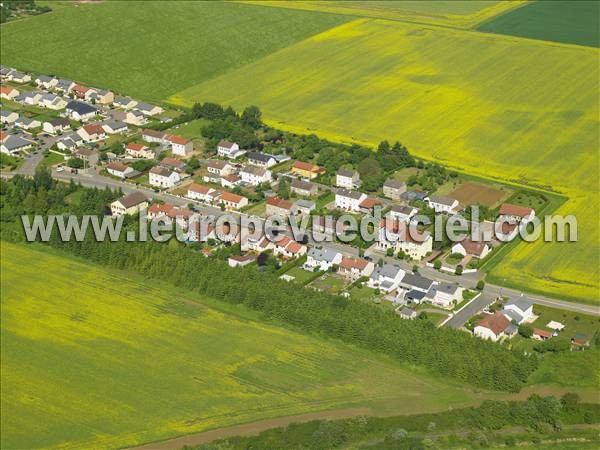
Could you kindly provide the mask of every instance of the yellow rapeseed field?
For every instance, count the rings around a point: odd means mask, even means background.
[[[567,195],[570,199],[558,212],[565,214],[576,214],[579,221],[579,242],[575,244],[522,244],[494,269],[495,278],[508,278],[510,283],[558,296],[593,301],[598,299],[598,256],[600,249],[597,218],[598,210],[599,117],[598,104],[599,80],[599,53],[597,49],[437,27],[373,19],[360,19],[332,29],[270,55],[244,67],[178,93],[170,99],[173,103],[190,106],[194,101],[213,100],[240,108],[250,104],[260,105],[270,125],[302,133],[314,132],[334,140],[374,144],[383,139],[400,140],[416,155],[479,175],[548,188]]]
[[[27,448],[123,448],[150,441],[247,422],[314,411],[351,407],[373,407],[381,412],[406,413],[436,410],[473,403],[475,396],[462,387],[454,386],[385,358],[332,341],[326,341],[254,320],[258,317],[238,307],[223,305],[168,285],[161,285],[126,273],[108,270],[61,255],[47,247],[19,245],[2,242],[0,259],[2,278],[1,303],[1,447],[6,449]]]

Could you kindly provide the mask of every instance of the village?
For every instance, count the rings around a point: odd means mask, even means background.
[[[549,204],[542,194],[466,179],[456,180],[449,175],[429,176],[426,168],[410,167],[391,172],[376,189],[363,189],[364,178],[357,166],[346,165],[332,172],[309,158],[297,159],[295,153],[266,146],[246,148],[229,135],[210,147],[207,140],[199,140],[203,119],[179,122],[180,110],[141,102],[105,89],[87,87],[70,80],[44,75],[38,76],[1,66],[1,137],[2,169],[17,172],[28,166],[47,165],[54,173],[113,180],[128,193],[108,206],[107,214],[135,216],[145,209],[148,219],[176,223],[187,233],[187,242],[210,257],[225,247],[230,267],[262,266],[268,254],[284,281],[392,309],[401,320],[428,320],[435,326],[451,326],[466,330],[478,338],[500,341],[565,341],[573,349],[587,348],[592,330],[580,330],[573,314],[538,305],[526,294],[507,289],[487,293],[481,269],[519,234]],[[384,213],[378,225],[379,239],[371,243],[358,238],[349,243],[312,241],[307,235],[298,240],[287,233],[276,241],[264,236],[245,240],[240,232],[229,244],[218,241],[213,221],[219,214],[230,213],[264,219],[270,216],[307,218],[323,237],[346,233],[345,224],[335,219],[346,213],[358,219],[372,214],[377,207]],[[488,241],[435,242],[432,228],[422,227],[417,236],[405,232],[418,214],[447,218],[462,213],[471,221],[469,226],[495,232]],[[482,206],[485,214],[480,222],[470,215],[472,206]],[[495,229],[495,219],[511,221]],[[178,202],[164,201],[163,193]],[[325,215],[334,216],[334,221],[322,220]]]

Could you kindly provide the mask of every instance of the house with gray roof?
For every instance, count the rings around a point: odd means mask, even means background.
[[[435,282],[428,278],[422,276],[416,273],[406,273],[402,279],[399,284],[401,288],[407,291],[415,290],[423,292],[425,294],[434,286]]]
[[[524,322],[530,322],[534,318],[533,307],[533,302],[525,295],[521,294],[520,296],[516,296],[512,298],[504,304],[502,312],[509,320],[520,324]]]
[[[398,288],[401,281],[405,274],[405,271],[396,265],[386,263],[386,264],[376,268],[371,275],[367,283],[369,287],[380,290],[386,293],[390,293]]]
[[[55,87],[58,83],[59,80],[57,78],[44,75],[40,75],[35,79],[35,83],[39,86],[45,89],[51,89]]]
[[[308,197],[316,195],[318,192],[318,186],[314,183],[298,179],[293,179],[290,185],[291,191],[298,195]]]
[[[458,283],[442,282],[440,283],[436,283],[428,290],[426,297],[429,302],[437,306],[444,308],[452,308],[454,305],[462,300],[463,292],[464,290]]]
[[[407,307],[402,307],[398,312],[398,313],[402,319],[410,320],[415,319],[418,315],[417,311],[411,308]]]
[[[19,114],[17,112],[9,110],[1,110],[0,113],[0,122],[11,125],[9,124],[14,124],[17,120],[19,118]]]
[[[390,178],[385,181],[383,185],[383,195],[388,198],[395,200],[400,200],[403,193],[407,191],[407,186],[405,182],[401,182]]]
[[[23,151],[28,149],[32,147],[33,143],[30,141],[22,138],[18,136],[10,135],[0,144],[0,152],[13,156],[19,155]]]
[[[341,188],[350,189],[357,189],[360,185],[360,176],[358,172],[354,170],[343,169],[339,169],[336,173],[336,186]]]
[[[66,106],[66,113],[71,119],[79,121],[86,121],[94,117],[97,113],[97,109],[93,106],[83,102],[73,100],[69,102]]]
[[[335,249],[326,247],[320,248],[313,247],[308,250],[306,263],[304,264],[304,268],[313,271],[315,270],[326,271],[330,269],[335,265],[339,265],[343,257],[342,253]]]
[[[70,93],[75,85],[77,84],[71,80],[63,79],[59,79],[55,87],[56,90],[61,91],[65,93]]]
[[[127,132],[128,128],[126,123],[122,121],[113,119],[108,119],[101,123],[102,127],[107,134],[114,134]]]
[[[258,152],[248,152],[247,157],[250,164],[262,167],[269,168],[277,164],[278,163],[274,156],[269,154]]]
[[[316,203],[312,201],[303,199],[300,199],[296,201],[294,205],[296,209],[296,213],[299,214],[308,214],[316,208]]]

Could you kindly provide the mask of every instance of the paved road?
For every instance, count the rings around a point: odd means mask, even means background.
[[[459,311],[454,314],[444,325],[445,326],[458,329],[462,327],[470,318],[480,313],[483,309],[491,304],[495,301],[497,297],[484,292],[466,305]]]

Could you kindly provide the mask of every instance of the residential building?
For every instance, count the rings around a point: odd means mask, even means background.
[[[336,208],[342,209],[347,211],[358,212],[360,211],[360,204],[367,198],[366,194],[356,191],[352,191],[345,189],[338,189],[335,194],[335,202]]]
[[[378,240],[376,244],[376,248],[381,251],[386,251],[393,248],[393,253],[403,252],[411,258],[417,260],[424,258],[433,248],[433,239],[430,233],[426,231],[420,231],[415,227],[411,228],[406,222],[401,221],[389,217],[381,219]]]
[[[232,142],[225,140],[221,140],[217,146],[217,153],[219,156],[231,159],[235,159],[245,153],[245,151],[240,149],[238,143]]]
[[[66,106],[65,112],[71,119],[79,121],[87,121],[93,118],[97,114],[97,109],[93,106],[79,101],[71,100]]]
[[[516,322],[517,324],[521,324],[525,322],[530,322],[534,318],[533,307],[533,302],[528,297],[521,294],[520,296],[513,297],[504,304],[502,312],[511,322]]]
[[[35,83],[40,87],[47,90],[54,88],[58,83],[59,80],[57,78],[43,75],[39,75],[35,80]]]
[[[166,140],[167,134],[163,132],[150,129],[143,129],[142,132],[142,139],[147,142],[152,143],[158,143],[162,144],[167,142]]]
[[[380,267],[376,267],[372,273],[367,283],[368,286],[372,288],[378,289],[386,293],[389,293],[397,289],[406,272],[399,267],[399,266],[386,263]]]
[[[134,158],[141,158],[152,159],[155,155],[153,150],[148,147],[141,144],[135,143],[130,143],[126,145],[125,150],[126,154]]]
[[[171,146],[171,150],[174,155],[185,156],[192,153],[194,149],[192,141],[188,140],[188,139],[181,136],[175,135],[168,135],[167,140]]]
[[[163,204],[154,204],[149,208],[147,216],[149,220],[160,220],[168,224],[176,223],[181,229],[186,230],[189,228],[190,222],[195,215],[194,212],[186,208],[180,208],[168,203]]]
[[[255,166],[251,165],[246,165],[241,169],[239,173],[242,181],[251,185],[256,186],[262,183],[269,183],[272,179],[270,171],[264,167]]]
[[[537,328],[533,328],[532,339],[543,341],[550,339],[552,337],[552,333],[546,330],[541,329]]]
[[[406,272],[399,283],[399,287],[405,292],[402,293],[406,299],[413,301],[417,303],[421,303],[426,295],[436,284],[436,282],[428,278],[422,276],[417,273]],[[417,293],[420,295],[413,295]]]
[[[339,265],[338,273],[347,278],[354,281],[361,277],[369,277],[373,272],[375,268],[374,263],[363,258],[353,258],[343,257]]]
[[[202,201],[208,203],[212,202],[214,196],[208,195],[211,193],[216,191],[212,188],[208,186],[200,185],[201,184],[192,183],[188,188],[187,194],[186,196],[191,199],[196,200]]]
[[[292,166],[291,172],[303,178],[309,179],[313,179],[320,175],[324,174],[327,171],[323,168],[306,162],[300,161],[295,161]]]
[[[380,206],[382,202],[378,199],[377,198],[367,197],[359,204],[359,212],[363,213],[364,214],[374,214],[375,208],[376,206]]]
[[[309,197],[317,195],[318,191],[318,186],[314,183],[298,179],[293,179],[290,186],[292,192],[300,196]]]
[[[417,311],[411,308],[407,307],[402,307],[398,313],[402,319],[408,320],[412,320],[418,317],[418,315]]]
[[[509,220],[513,221],[518,224],[522,222],[528,222],[532,220],[535,216],[535,212],[532,208],[511,204],[505,203],[501,205],[499,212],[499,219]]]
[[[393,205],[389,211],[388,216],[393,220],[397,220],[397,221],[409,223],[412,218],[417,214],[418,210],[410,206],[400,205]]]
[[[87,124],[78,129],[77,132],[80,135],[84,142],[88,143],[101,141],[107,137],[106,133],[102,125],[98,123],[92,124]]]
[[[76,150],[72,155],[82,160],[86,163],[85,166],[86,168],[93,167],[97,165],[99,158],[99,152],[88,148],[83,148]]]
[[[41,127],[42,123],[38,120],[23,116],[20,116],[15,122],[14,124],[15,126],[24,130],[30,130]]]
[[[276,215],[284,217],[288,216],[294,213],[294,206],[293,202],[275,197],[269,197],[266,201],[266,215],[269,216]]]
[[[19,155],[22,151],[27,150],[33,146],[33,143],[30,141],[17,136],[6,134],[1,132],[2,136],[0,147],[0,152],[13,156]]]
[[[14,71],[10,72],[9,75],[8,79],[11,81],[21,84],[28,83],[31,81],[31,77],[29,74],[18,71]]]
[[[64,79],[59,79],[58,82],[55,87],[55,90],[62,92],[67,94],[70,93],[75,86],[76,85],[73,81]]]
[[[67,101],[61,97],[52,93],[45,93],[41,95],[41,96],[38,102],[38,106],[49,109],[56,110],[64,109],[67,105]]]
[[[136,126],[140,126],[144,125],[149,122],[147,118],[141,111],[137,110],[133,110],[131,111],[127,111],[124,121],[129,124]]]
[[[74,132],[61,136],[56,142],[57,147],[62,150],[68,150],[72,151],[83,144],[83,140],[79,134]]]
[[[448,309],[452,308],[456,304],[462,301],[462,295],[464,290],[456,283],[442,282],[431,287],[427,294],[426,298],[433,304],[440,307]]]
[[[134,169],[126,165],[119,162],[114,161],[107,164],[106,168],[109,174],[124,179],[130,176],[134,173]]]
[[[95,89],[90,95],[90,100],[92,100],[99,104],[106,105],[112,104],[114,100],[114,94],[112,91],[105,89]]]
[[[179,173],[170,170],[160,166],[156,166],[149,170],[149,184],[156,187],[163,188],[171,188],[180,182],[181,178]]]
[[[336,186],[342,188],[349,189],[349,190],[358,188],[360,185],[360,176],[358,172],[354,170],[339,169],[336,174]]]
[[[143,209],[148,209],[148,200],[144,194],[138,191],[134,192],[126,195],[115,201],[111,205],[111,214],[114,216],[125,215],[123,214],[131,215],[139,213]]]
[[[38,104],[42,96],[40,93],[34,92],[23,92],[17,96],[13,100],[16,102],[21,104],[34,106]]]
[[[1,110],[0,113],[0,122],[6,124],[10,125],[15,123],[19,117],[19,113],[9,110]]]
[[[126,133],[128,130],[127,124],[119,120],[109,119],[101,123],[103,128],[107,134],[113,134]]]
[[[113,106],[124,109],[128,110],[133,108],[137,105],[137,101],[134,100],[128,97],[120,96],[115,96],[115,97],[113,101]]]
[[[427,202],[429,207],[433,209],[437,213],[454,214],[458,212],[460,207],[458,200],[448,196],[432,196],[425,198],[426,203]]]
[[[216,198],[217,203],[222,205],[228,210],[238,210],[248,205],[248,200],[246,197],[231,193],[227,192],[223,192],[221,195]]]
[[[248,162],[253,165],[268,168],[272,167],[278,163],[276,159],[273,155],[257,152],[249,152],[247,156],[248,158]]]
[[[460,254],[464,256],[470,256],[482,259],[489,253],[491,249],[487,243],[482,241],[473,241],[468,237],[463,240],[454,244],[452,247],[452,253],[456,253]]]
[[[78,99],[87,100],[91,100],[91,96],[94,91],[91,88],[77,84],[76,85],[72,87],[71,91]]]
[[[218,179],[223,176],[234,173],[235,171],[235,167],[227,162],[225,161],[213,160],[215,161],[209,161],[206,166],[207,172],[213,175]]]
[[[0,89],[0,98],[4,99],[11,100],[20,95],[20,92],[15,88],[11,86],[1,86]]]
[[[334,266],[340,264],[343,256],[341,252],[332,248],[325,247],[321,248],[312,247],[308,250],[307,259],[303,268],[313,271],[315,270],[324,271],[330,270]]]
[[[282,239],[276,242],[273,242],[273,255],[281,257],[285,259],[289,259],[296,258],[302,256],[307,253],[307,248],[305,245],[297,243],[288,236],[284,236]]]
[[[242,180],[238,175],[234,174],[227,174],[229,175],[225,175],[220,178],[220,183],[222,187],[230,188],[234,188],[242,183]]]
[[[138,103],[135,107],[135,109],[139,111],[145,115],[146,116],[153,116],[164,113],[164,109],[158,106],[145,103]]]
[[[183,172],[186,168],[186,163],[183,161],[179,159],[171,157],[165,157],[160,161],[160,165],[169,169],[174,170],[179,172]]]
[[[501,312],[497,312],[486,316],[478,322],[474,329],[474,335],[483,339],[497,341],[501,339],[505,335],[505,331],[510,324],[510,322]]]
[[[256,256],[248,254],[246,255],[234,255],[228,258],[228,265],[231,267],[242,267],[247,265],[250,264],[256,260]]]
[[[308,200],[302,199],[298,199],[294,204],[296,214],[310,214],[316,207],[316,206],[315,202]]]

